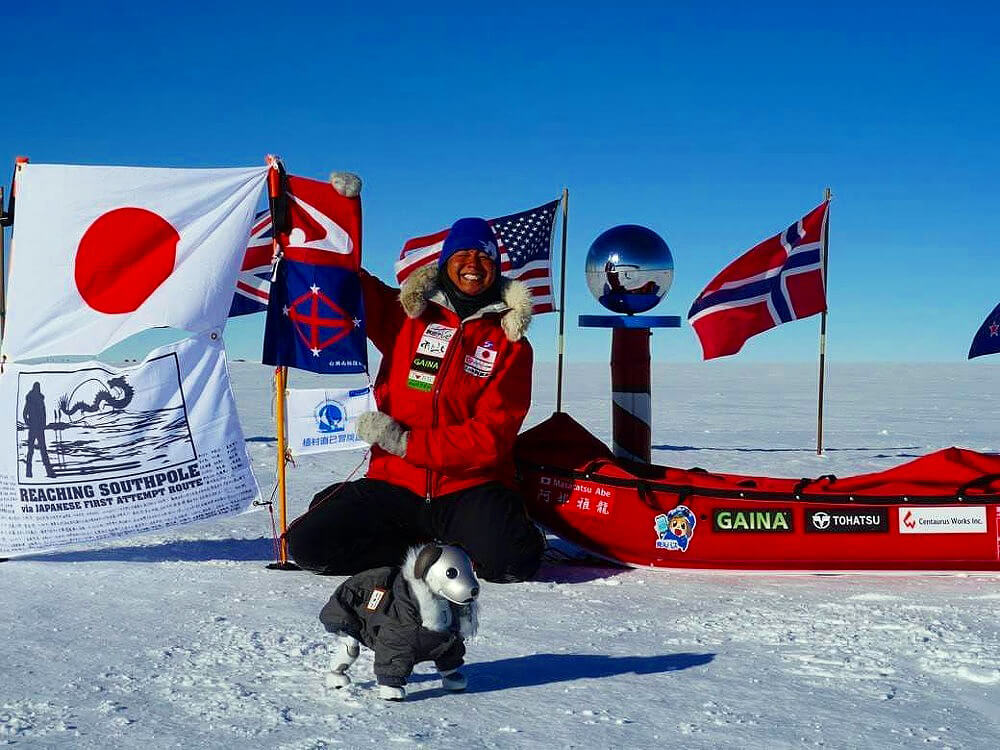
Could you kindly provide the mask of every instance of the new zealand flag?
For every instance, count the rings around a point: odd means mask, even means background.
[[[981,356],[1000,352],[1000,305],[998,305],[983,322],[977,331],[972,342],[968,356],[969,359]]]
[[[293,367],[326,374],[367,372],[367,350],[363,318],[363,306],[358,276],[361,260],[361,199],[341,197],[328,183],[290,176],[287,182],[288,214],[287,231],[279,233],[278,238],[282,251],[268,300],[262,360],[264,364]]]

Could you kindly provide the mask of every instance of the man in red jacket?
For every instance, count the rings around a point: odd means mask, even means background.
[[[332,486],[316,495],[308,511],[288,528],[289,553],[300,566],[328,574],[349,575],[369,568],[399,564],[410,545],[432,540],[464,547],[484,579],[501,582],[523,581],[537,571],[545,539],[528,518],[521,498],[514,490],[513,444],[531,401],[532,350],[524,335],[531,318],[531,296],[524,284],[500,276],[500,258],[493,233],[485,220],[470,217],[455,222],[445,240],[438,264],[424,267],[410,275],[398,291],[361,271],[367,335],[383,355],[374,391],[379,410],[359,418],[358,434],[373,446],[366,479]]]

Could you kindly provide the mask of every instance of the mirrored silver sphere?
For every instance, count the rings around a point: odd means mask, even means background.
[[[620,225],[603,232],[591,245],[586,260],[586,275],[589,290],[603,306],[615,312],[629,314],[642,313],[655,307],[668,291],[672,283],[674,270],[672,253],[664,240],[650,229],[637,225]]]

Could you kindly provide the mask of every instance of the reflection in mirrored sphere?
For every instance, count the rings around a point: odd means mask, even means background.
[[[586,275],[589,290],[603,306],[615,312],[629,314],[642,313],[655,307],[672,285],[674,268],[673,257],[665,241],[656,232],[638,225],[620,225],[603,232],[591,245],[586,261]]]

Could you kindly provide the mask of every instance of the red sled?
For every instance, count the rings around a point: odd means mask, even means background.
[[[857,571],[882,570],[1000,571],[1000,457],[957,448],[944,449],[882,472],[840,478],[830,475],[800,480],[712,473],[698,468],[685,470],[615,459],[605,444],[564,413],[558,413],[519,436],[515,451],[519,478],[530,516],[548,530],[595,555],[630,566],[699,569]]]

